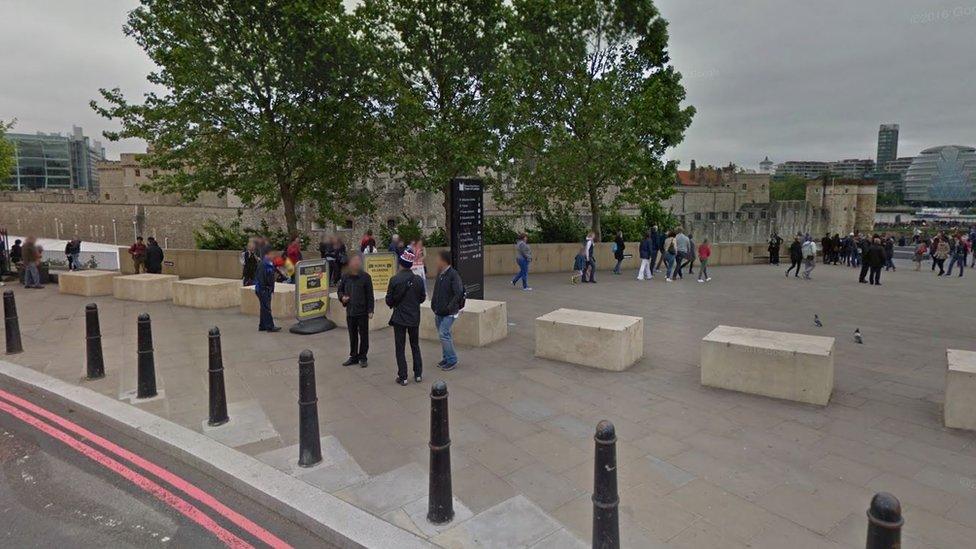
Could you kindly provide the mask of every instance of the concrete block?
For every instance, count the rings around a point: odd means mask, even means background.
[[[175,305],[204,309],[216,309],[234,307],[241,305],[241,281],[234,279],[205,277],[188,280],[173,282],[173,301]]]
[[[119,276],[113,277],[113,296],[118,299],[146,302],[168,301],[172,298],[172,284],[180,278],[175,275],[142,273],[133,275]]]
[[[947,354],[947,368],[944,410],[944,423],[946,427],[976,430],[976,352],[948,349]]]
[[[296,319],[295,287],[293,284],[281,283],[276,283],[274,292],[272,296],[272,317],[282,319]],[[247,315],[258,316],[260,312],[259,303],[252,284],[252,286],[239,287],[240,303],[240,312]]]
[[[373,317],[369,322],[369,331],[379,330],[389,326],[389,322],[393,311],[385,304],[385,292],[379,293],[374,292],[374,313]],[[346,316],[346,308],[340,303],[337,292],[332,292],[329,297],[329,304],[327,317],[341,327],[347,327]]]
[[[457,344],[479,347],[488,345],[507,337],[508,333],[507,306],[506,302],[481,300],[467,299],[465,308],[453,325],[453,340]],[[434,320],[434,315],[429,300],[421,305],[420,338],[432,340],[439,340]]]
[[[719,325],[703,339],[701,349],[701,385],[826,406],[832,393],[834,372],[834,338]]]
[[[86,296],[101,296],[113,294],[113,279],[121,273],[114,271],[84,270],[80,271],[65,271],[58,274],[59,293]]]
[[[640,317],[567,309],[560,309],[537,318],[535,322],[535,356],[597,368],[615,371],[623,371],[643,357],[644,320]]]

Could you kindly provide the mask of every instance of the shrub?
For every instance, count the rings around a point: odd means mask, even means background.
[[[241,249],[246,245],[248,237],[241,228],[241,222],[239,218],[224,226],[219,221],[211,219],[207,221],[198,229],[194,231],[194,239],[197,248],[205,250],[232,250]]]
[[[644,226],[647,230],[656,225],[662,231],[667,231],[677,227],[678,221],[676,217],[669,211],[665,210],[659,201],[641,206],[641,218]]]
[[[601,219],[602,242],[611,242],[616,238],[617,230],[622,231],[625,241],[638,241],[642,240],[647,229],[642,217],[625,215],[618,212],[604,214]]]
[[[386,225],[381,226],[379,230],[379,238],[381,242],[388,245],[392,238],[393,234],[397,234],[403,242],[408,243],[422,236],[422,230],[417,219],[404,215],[401,220],[392,230]]]
[[[424,240],[427,247],[447,247],[447,237],[444,228],[437,228],[426,236]]]
[[[551,243],[580,242],[585,238],[587,229],[576,212],[567,206],[558,205],[539,212],[536,216],[538,227],[539,238],[542,242]]]
[[[515,242],[518,237],[518,232],[512,227],[511,218],[491,216],[484,219],[484,230],[483,232],[485,245],[500,244],[511,244]]]

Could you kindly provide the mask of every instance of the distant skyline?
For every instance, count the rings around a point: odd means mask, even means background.
[[[889,122],[901,125],[899,156],[914,156],[926,148],[945,144],[976,145],[976,56],[971,55],[976,29],[976,4],[965,5],[957,0],[821,0],[817,2],[784,2],[780,0],[741,0],[737,2],[704,2],[700,0],[658,0],[656,4],[670,24],[672,62],[683,75],[689,102],[699,110],[682,144],[669,153],[685,170],[694,158],[699,165],[732,163],[755,170],[765,155],[777,163],[792,160],[830,161],[851,158],[875,158],[878,126]],[[103,141],[110,158],[144,149],[144,144],[133,140],[111,143],[101,137],[102,130],[117,129],[88,108],[99,87],[119,87],[132,99],[150,89],[144,77],[153,67],[145,54],[120,31],[128,12],[139,3],[134,0],[102,0],[82,3],[51,0],[6,0],[0,3],[0,98],[0,120],[19,119],[14,132],[69,132],[73,124],[83,127],[87,135]]]

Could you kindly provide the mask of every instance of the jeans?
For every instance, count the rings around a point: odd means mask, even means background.
[[[623,261],[623,258],[619,258],[621,259],[616,259],[616,263],[614,268],[613,269],[614,273],[619,275],[620,273],[620,268]]]
[[[24,266],[26,268],[24,280],[24,286],[28,288],[33,288],[40,287],[40,275],[38,267],[36,263],[30,263]]]
[[[671,253],[665,253],[664,258],[666,265],[666,276],[669,280],[671,278],[674,270],[674,266],[676,259],[675,254]]]
[[[815,267],[816,263],[814,257],[810,257],[805,259],[804,260],[804,270],[803,274],[804,278],[808,279],[812,278],[810,276]]]
[[[259,316],[259,331],[265,331],[274,327],[274,322],[271,310],[272,292],[268,290],[257,292],[256,293],[259,303],[259,307],[260,311]]]
[[[683,278],[682,271],[682,267],[686,256],[685,252],[678,251],[676,255],[676,267],[672,273],[672,278]]]
[[[354,358],[360,361],[366,361],[369,348],[369,319],[368,315],[346,316],[348,334],[350,343],[350,358]]]
[[[595,273],[596,263],[595,259],[590,259],[592,260],[587,260],[583,273],[583,282],[595,282]]]
[[[959,276],[962,277],[966,261],[966,258],[963,256],[953,256],[950,261],[947,273],[948,277],[952,275],[954,265],[959,265]]]
[[[707,267],[708,265],[708,259],[707,258],[703,259],[700,259],[700,264],[698,280],[708,279]]]
[[[457,364],[458,359],[453,343],[453,339],[451,331],[455,319],[453,315],[443,316],[434,314],[435,325],[442,345],[442,357],[444,362],[449,365]]]
[[[885,264],[885,270],[896,270],[896,268],[893,262],[893,257],[886,257]]]
[[[402,380],[407,379],[407,362],[405,354],[405,349],[408,335],[412,354],[413,368],[414,376],[418,377],[422,376],[423,367],[422,362],[422,356],[419,341],[419,327],[415,326],[402,326],[394,324],[393,327],[395,343],[395,354],[398,370],[397,378]]]
[[[651,279],[653,278],[652,269],[651,267],[652,263],[652,259],[641,259],[641,263],[639,269],[637,277],[638,280]]]
[[[517,262],[519,269],[518,273],[512,280],[512,284],[515,285],[520,279],[522,282],[522,288],[528,288],[527,280],[529,265],[529,260],[524,257],[517,258]]]

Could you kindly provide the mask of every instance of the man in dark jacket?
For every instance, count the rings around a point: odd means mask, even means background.
[[[886,262],[886,254],[880,237],[874,236],[873,241],[868,245],[863,258],[863,264],[870,269],[870,285],[880,285],[880,278],[881,270]]]
[[[387,305],[393,309],[389,324],[393,326],[395,343],[395,354],[398,370],[396,382],[401,385],[407,385],[407,363],[405,353],[406,341],[408,334],[412,353],[413,369],[416,384],[422,382],[422,356],[419,344],[420,306],[427,298],[423,280],[411,271],[415,257],[412,251],[406,249],[398,259],[399,271],[390,280],[385,299]]]
[[[445,371],[454,370],[457,366],[458,359],[453,343],[451,329],[460,311],[460,302],[464,295],[464,287],[460,276],[452,266],[450,252],[443,249],[438,255],[437,264],[438,272],[431,302],[431,307],[434,314],[435,323],[442,346],[443,357],[438,366]]]
[[[350,344],[350,357],[341,365],[348,366],[358,364],[363,368],[368,367],[367,355],[369,347],[369,321],[372,317],[374,312],[374,297],[371,276],[363,270],[363,258],[358,254],[350,257],[347,272],[342,275],[337,286],[337,292],[339,299],[346,311],[346,318]]]
[[[272,314],[272,297],[274,292],[277,270],[273,262],[273,253],[270,248],[266,248],[261,251],[262,256],[262,260],[257,270],[255,282],[255,291],[259,304],[259,331],[277,332],[282,329],[274,325],[274,320]]]
[[[145,255],[145,261],[146,269],[147,273],[160,274],[162,271],[164,256],[164,252],[154,237],[149,237]]]
[[[794,240],[789,247],[789,251],[791,263],[790,267],[786,270],[786,276],[788,277],[791,271],[795,268],[795,277],[798,277],[799,272],[802,260],[802,250],[801,235],[797,234],[794,238]]]
[[[647,233],[639,246],[639,254],[641,262],[637,276],[637,280],[653,279],[653,268],[654,246],[655,248],[654,240],[655,236],[652,230]]]

